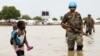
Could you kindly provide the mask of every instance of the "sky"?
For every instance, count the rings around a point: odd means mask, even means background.
[[[100,17],[100,13],[99,9],[100,11],[100,6],[99,5],[100,1],[98,0],[0,0],[0,12],[2,10],[3,6],[15,6],[16,8],[16,9],[20,10],[21,14],[24,15],[28,15],[32,18],[36,16],[41,16],[41,12],[44,11],[49,11],[50,15],[50,19],[51,18],[55,17],[59,19],[60,17],[61,16],[62,16],[69,11],[68,4],[69,6],[69,2],[74,1],[77,3],[77,7],[76,11],[77,11],[82,15],[80,16],[85,17],[89,14],[91,14],[94,19],[99,18]]]

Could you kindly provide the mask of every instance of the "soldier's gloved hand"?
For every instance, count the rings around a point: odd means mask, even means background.
[[[61,26],[65,29],[66,29],[66,24],[62,23],[61,22]]]
[[[80,35],[85,35],[85,33],[84,32],[80,32]]]
[[[70,28],[66,28],[67,31],[70,32],[73,30]]]

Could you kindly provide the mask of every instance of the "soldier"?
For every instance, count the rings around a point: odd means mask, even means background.
[[[77,6],[75,2],[71,2],[70,1],[69,6],[70,11],[64,15],[64,17],[61,23],[62,28],[64,28],[66,30],[67,38],[68,49],[69,51],[73,51],[74,50],[75,42],[77,43],[77,50],[80,50],[78,51],[82,50],[83,46],[83,40],[82,36],[83,32],[83,26],[82,28],[83,24],[80,13],[79,13],[75,11]]]
[[[91,14],[88,14],[88,17],[85,19],[84,24],[85,26],[86,24],[86,34],[87,36],[89,32],[90,36],[92,33],[92,29],[94,33],[95,32],[94,25],[95,23],[91,16]]]

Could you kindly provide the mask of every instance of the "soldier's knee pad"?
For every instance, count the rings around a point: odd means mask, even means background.
[[[68,48],[68,51],[73,51],[75,49],[73,48]]]
[[[77,46],[77,50],[82,50],[83,46],[84,45],[79,45],[81,46]]]
[[[90,30],[89,34],[91,35],[92,33]]]
[[[88,32],[89,31],[86,31],[86,35]]]

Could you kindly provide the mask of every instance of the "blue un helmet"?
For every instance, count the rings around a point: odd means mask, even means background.
[[[76,8],[77,6],[76,2],[70,2],[69,4],[69,8]]]

